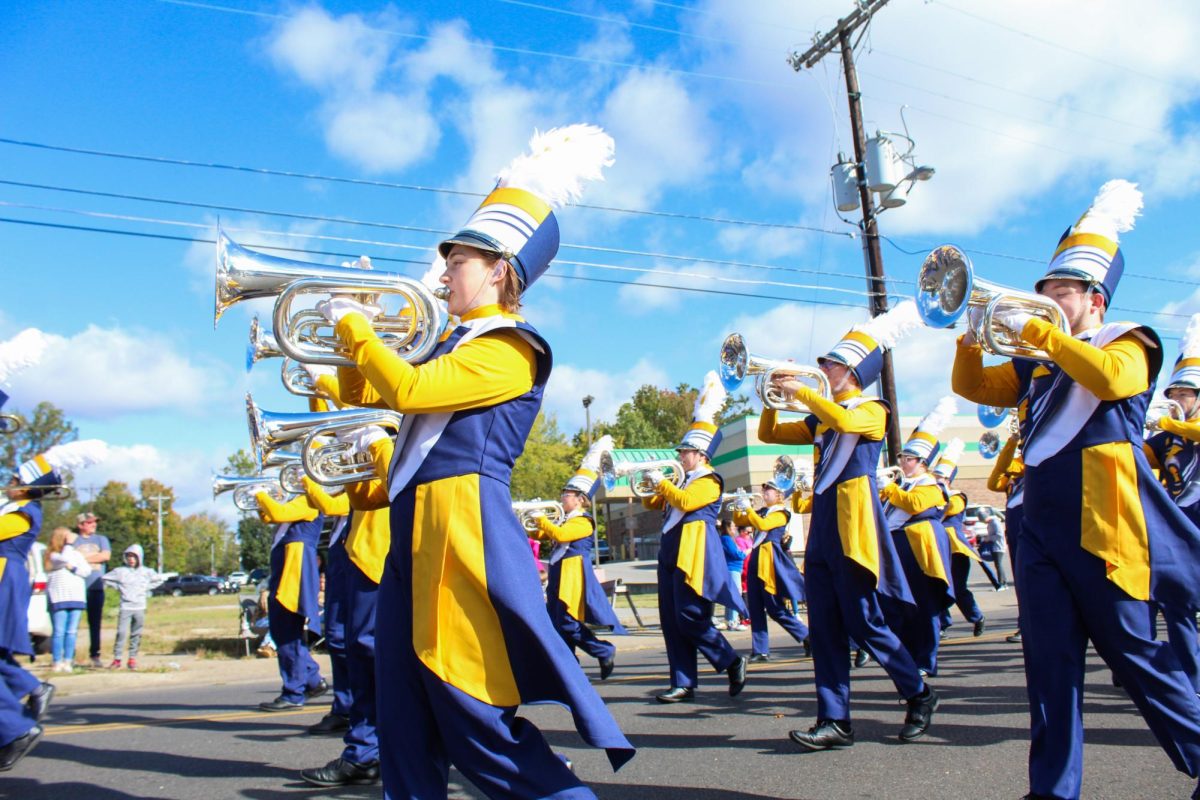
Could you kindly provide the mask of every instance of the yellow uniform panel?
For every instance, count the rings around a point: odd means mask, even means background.
[[[560,569],[559,598],[564,604],[567,612],[574,619],[583,622],[586,608],[584,585],[583,556],[578,555],[562,559]]]
[[[1138,482],[1132,446],[1129,442],[1113,442],[1086,448],[1082,451],[1083,491],[1081,507],[1081,547],[1107,562],[1107,578],[1135,599],[1148,601],[1150,593],[1150,559],[1147,529],[1138,490]]]
[[[775,570],[773,548],[773,544],[768,541],[760,545],[757,566],[757,577],[763,582],[765,591],[773,595],[777,594],[775,579]]]
[[[685,583],[702,597],[705,575],[705,564],[707,525],[703,520],[696,520],[683,525],[681,530],[677,566],[685,574]]]
[[[904,530],[910,546],[918,565],[924,574],[949,585],[950,581],[945,571],[945,565],[942,559],[937,543],[935,531],[931,522],[927,520],[908,525]]]
[[[868,477],[864,475],[837,484],[838,529],[844,555],[867,569],[878,579],[879,571],[879,559],[876,518],[874,512],[874,502]]]
[[[284,561],[276,591],[276,600],[285,608],[294,613],[298,611],[303,565],[304,542],[299,541],[285,543]]]

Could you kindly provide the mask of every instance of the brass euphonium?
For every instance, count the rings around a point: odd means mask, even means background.
[[[1161,431],[1160,420],[1165,417],[1178,421],[1184,421],[1186,416],[1181,405],[1176,401],[1166,398],[1156,400],[1148,406],[1145,423],[1145,432],[1151,434]]]
[[[656,470],[662,473],[665,479],[677,486],[682,486],[686,473],[678,460],[672,459],[649,460],[615,463],[610,452],[606,452],[601,455],[600,466],[600,474],[607,492],[613,491],[619,478],[628,476],[632,493],[638,498],[656,495],[656,487],[649,479],[651,473]]]
[[[924,261],[918,275],[916,301],[920,315],[927,326],[938,328],[950,328],[964,315],[976,340],[985,351],[994,355],[1050,361],[1048,354],[1022,340],[1019,333],[1011,331],[995,320],[996,313],[1007,311],[1021,311],[1045,320],[1069,335],[1071,330],[1062,309],[1051,299],[1037,294],[994,284],[977,277],[969,258],[962,250],[952,245],[942,245],[931,252]],[[973,309],[978,310],[977,314],[968,313]]]
[[[298,396],[311,397],[319,396],[310,377],[301,364],[290,358],[284,357],[272,332],[262,327],[256,315],[251,321],[249,341],[246,354],[246,371],[250,371],[255,363],[263,359],[283,357],[281,368],[281,381],[287,391]]]
[[[213,477],[213,499],[226,492],[232,491],[234,504],[240,510],[254,512],[260,510],[255,495],[262,490],[279,502],[286,502],[287,496],[282,487],[278,476],[261,474],[254,476],[240,476],[218,475]]]
[[[880,487],[893,483],[897,483],[902,481],[904,477],[903,472],[899,466],[890,466],[877,469],[876,476],[877,485]]]
[[[990,460],[996,458],[1002,446],[1002,442],[998,433],[990,430],[984,433],[980,438],[978,442],[978,451],[980,456],[985,459]]]
[[[794,462],[790,456],[782,455],[777,458],[774,464],[772,480],[775,485],[780,491],[785,493],[794,488],[798,477],[798,472]]]
[[[763,504],[765,502],[763,496],[757,492],[750,492],[740,488],[736,491],[731,493],[723,493],[721,496],[721,506],[723,510],[734,511],[744,511]]]
[[[512,501],[512,509],[526,532],[533,533],[538,530],[537,518],[548,517],[552,522],[556,522],[563,517],[564,511],[560,503],[556,501],[547,501],[537,498],[530,501]]]
[[[728,391],[735,391],[750,374],[756,376],[756,391],[765,407],[780,411],[807,412],[808,408],[804,404],[789,400],[774,384],[774,377],[791,377],[807,383],[825,399],[830,399],[832,395],[828,379],[819,368],[786,361],[768,359],[749,353],[742,336],[734,332],[724,339],[719,356],[719,374],[723,384]]]
[[[0,414],[0,435],[9,435],[14,434],[21,430],[24,424],[22,419],[18,415],[12,414]]]

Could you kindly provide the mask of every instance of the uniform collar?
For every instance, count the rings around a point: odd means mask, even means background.
[[[861,395],[862,393],[861,389],[855,388],[851,388],[834,396],[834,403],[842,404]]]

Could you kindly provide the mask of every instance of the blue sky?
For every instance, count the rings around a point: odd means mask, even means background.
[[[210,509],[208,475],[246,441],[242,395],[250,389],[266,408],[295,409],[269,363],[243,373],[247,321],[264,303],[235,308],[212,330],[212,245],[156,237],[211,238],[218,215],[236,241],[332,252],[302,257],[334,263],[366,253],[382,268],[422,275],[442,232],[465,220],[495,173],[522,150],[533,129],[584,121],[602,125],[616,140],[616,163],[576,208],[560,211],[564,246],[555,267],[527,295],[526,316],[549,337],[557,359],[546,402],[568,432],[583,425],[582,396],[594,394],[593,418],[609,418],[640,383],[698,383],[726,332],[741,331],[756,353],[809,361],[865,313],[862,247],[831,209],[828,171],[838,152],[851,150],[839,62],[831,57],[807,73],[793,73],[785,58],[854,7],[851,2],[570,0],[298,4],[234,0],[214,4],[132,0],[114,5],[79,2],[9,3],[0,12],[0,139],[77,149],[381,182],[369,185],[115,158],[0,142],[1,338],[33,325],[59,338],[42,365],[17,377],[10,391],[20,408],[46,398],[64,407],[82,431],[119,447],[113,462],[80,475],[83,483],[156,476],[177,488],[184,511]],[[1200,34],[1200,9],[1191,3],[1120,4],[1011,2],[893,0],[877,17],[857,56],[868,130],[910,131],[919,162],[937,167],[935,179],[917,186],[908,205],[882,214],[883,254],[895,298],[908,296],[923,253],[946,240],[970,249],[981,276],[1026,287],[1039,275],[1059,236],[1107,178],[1128,177],[1147,193],[1144,216],[1122,242],[1128,264],[1113,314],[1150,324],[1167,340],[1168,364],[1200,287],[1200,256],[1190,234],[1200,184],[1199,67],[1191,48]],[[896,351],[903,412],[922,414],[947,390],[953,335],[924,330]],[[125,236],[46,225],[118,230]]]

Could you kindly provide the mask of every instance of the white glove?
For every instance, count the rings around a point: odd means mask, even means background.
[[[646,473],[646,481],[651,485],[656,487],[664,481],[665,477],[662,471],[657,469],[652,469]]]
[[[320,364],[308,364],[306,363],[301,365],[315,388],[317,384],[318,378],[322,376],[332,376],[336,375],[336,369],[331,366]]]
[[[1010,310],[999,311],[994,315],[994,319],[1002,325],[1017,334],[1020,334],[1027,322],[1035,317],[1033,315],[1024,311],[1014,309]]]
[[[354,447],[356,451],[364,453],[368,452],[369,448],[373,443],[389,438],[387,431],[381,427],[376,425],[369,425],[357,430],[354,440]]]
[[[329,322],[336,324],[349,313],[361,313],[369,322],[382,313],[382,308],[374,304],[364,304],[345,296],[339,295],[318,303],[316,308]]]
[[[969,327],[972,331],[981,330],[982,326],[984,310],[979,306],[969,306],[967,312],[968,323]]]
[[[734,503],[734,509],[743,513],[748,512],[752,506],[751,497],[745,496],[743,497],[738,497]]]

